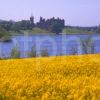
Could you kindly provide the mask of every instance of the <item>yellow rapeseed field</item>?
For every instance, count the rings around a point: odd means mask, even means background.
[[[37,58],[22,59],[8,60],[1,60],[0,63],[0,100],[100,100],[100,55],[82,55],[78,56],[65,56],[51,57],[47,57],[41,58],[43,57]]]

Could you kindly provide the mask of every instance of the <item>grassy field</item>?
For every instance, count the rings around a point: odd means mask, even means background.
[[[54,57],[34,58],[24,59],[6,60],[1,60],[0,63],[0,100],[100,100],[100,55],[84,55],[82,56],[62,56]]]
[[[84,30],[75,28],[66,28],[64,29],[63,29],[62,33],[71,34],[92,34],[96,32]]]
[[[9,34],[13,36],[14,34],[14,36],[17,35],[24,35],[29,34],[27,35],[38,34],[45,34],[43,33],[47,34],[51,34],[52,33],[48,31],[43,29],[37,28],[36,27],[31,30],[21,30],[14,32],[16,31],[12,31],[8,32],[11,33]]]

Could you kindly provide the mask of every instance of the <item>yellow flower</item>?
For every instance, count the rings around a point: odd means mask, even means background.
[[[70,99],[79,100],[87,99],[96,100],[100,100],[100,55],[95,55],[90,55],[70,56],[65,56],[49,57],[45,57],[24,59],[0,60],[0,98],[8,99],[13,100],[48,100],[52,99],[57,100],[72,100]]]

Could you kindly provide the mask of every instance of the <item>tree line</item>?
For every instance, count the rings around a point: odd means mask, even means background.
[[[34,17],[32,15],[29,20],[25,20],[17,21],[18,22],[14,21],[10,20],[11,21],[0,21],[0,29],[2,28],[6,30],[7,32],[12,31],[19,32],[20,34],[20,30],[33,30],[35,27],[35,29],[39,28],[40,29],[45,30],[52,33],[60,33],[65,32],[61,30],[65,29],[69,29],[67,31],[68,34],[71,30],[73,33],[77,32],[82,33],[80,32],[86,33],[90,32],[95,33],[100,33],[100,24],[99,26],[89,27],[85,27],[71,26],[65,25],[65,20],[60,18],[55,18],[55,17],[48,19],[46,19],[42,17],[41,16],[39,21],[35,23],[34,21]]]
[[[54,33],[58,33],[62,32],[62,31],[65,26],[65,20],[64,19],[56,18],[55,17],[48,19],[46,19],[42,17],[41,16],[39,22],[35,23],[34,22],[34,18],[32,15],[29,20],[23,20],[15,22],[16,21],[1,21],[0,23],[0,27],[1,27],[6,30],[9,31],[14,31],[27,30],[31,30],[36,27],[42,29],[44,29],[50,32]]]

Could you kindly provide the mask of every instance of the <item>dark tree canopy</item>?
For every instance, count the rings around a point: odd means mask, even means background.
[[[35,23],[34,22],[34,17],[32,16],[31,15],[30,20],[24,20],[16,22],[12,21],[4,21],[0,22],[0,26],[4,28],[5,30],[10,31],[14,31],[27,30],[31,30],[35,27],[46,30],[50,32],[56,33],[60,33],[65,26],[65,21],[63,19],[57,18],[53,18],[55,17],[48,19],[46,19],[42,17],[41,16],[39,22]]]
[[[0,38],[1,38],[6,35],[8,35],[8,32],[4,29],[0,27]]]
[[[62,30],[65,26],[65,21],[59,18],[57,18],[57,19],[53,17],[54,18],[48,19],[47,20],[41,17],[40,16],[40,20],[37,24],[37,27],[44,29],[45,29],[54,33],[58,33],[62,32]]]

